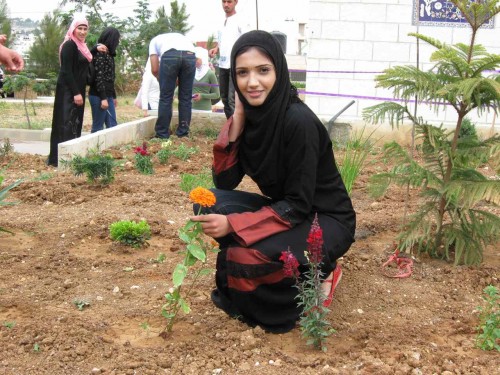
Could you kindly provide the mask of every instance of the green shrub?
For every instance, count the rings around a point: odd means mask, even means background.
[[[74,156],[72,160],[68,161],[63,161],[63,163],[67,164],[75,176],[79,176],[85,174],[89,183],[96,183],[98,180],[102,185],[106,185],[110,183],[114,180],[114,172],[115,162],[111,155],[100,155],[97,150],[91,150],[87,156],[83,157],[78,155]]]
[[[181,143],[176,150],[174,150],[171,154],[181,160],[186,161],[191,155],[196,153],[199,151],[197,147],[189,147],[184,145],[186,144],[182,143]]]
[[[476,128],[474,123],[472,123],[470,119],[466,118],[464,118],[461,125],[458,136],[460,138],[466,137],[470,137],[474,139],[478,139]]]
[[[123,244],[137,248],[142,246],[148,242],[145,241],[151,237],[151,231],[149,226],[145,220],[139,222],[123,220],[110,224],[110,236],[113,241],[117,241]]]
[[[486,305],[478,307],[480,314],[480,325],[478,326],[477,346],[483,350],[495,350],[500,351],[500,296],[496,287],[490,285],[483,289],[484,294],[482,297]]]
[[[163,165],[167,163],[169,159],[172,154],[172,150],[170,148],[166,147],[165,148],[161,148],[156,154],[156,156],[158,159],[159,163]]]
[[[181,190],[188,193],[195,188],[199,186],[204,188],[209,189],[214,187],[212,175],[210,170],[205,170],[198,174],[191,174],[185,173],[181,174],[181,181],[180,186]]]

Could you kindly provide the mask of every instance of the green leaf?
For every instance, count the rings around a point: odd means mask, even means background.
[[[180,286],[183,282],[183,281],[187,274],[188,269],[182,264],[177,264],[174,270],[172,278],[174,285],[176,288]]]
[[[190,253],[191,254],[198,259],[203,262],[205,262],[206,258],[206,255],[204,251],[200,246],[192,244],[188,244],[187,248]]]
[[[183,312],[186,314],[190,313],[191,311],[191,310],[188,304],[185,300],[181,298],[179,301],[179,303]]]

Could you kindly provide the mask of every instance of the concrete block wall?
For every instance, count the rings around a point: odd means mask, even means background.
[[[340,116],[339,121],[362,125],[362,112],[364,108],[381,102],[381,100],[361,99],[356,97],[370,97],[393,98],[392,92],[384,89],[376,88],[374,80],[375,73],[396,65],[416,65],[417,57],[417,44],[415,38],[407,35],[411,32],[418,32],[449,44],[461,42],[468,43],[470,36],[470,27],[446,27],[412,26],[413,8],[413,0],[355,0],[348,2],[340,0],[310,0],[309,7],[307,71],[306,91],[317,93],[306,95],[306,103],[322,118],[327,120],[332,117],[353,99],[357,102]],[[490,53],[500,54],[500,15],[496,15],[494,29],[481,29],[477,36],[477,43],[484,45]],[[437,112],[419,107],[426,120],[437,124],[442,123],[452,125],[457,116],[452,108],[442,108]],[[500,120],[490,112],[486,112],[479,116],[474,113],[469,116],[479,126],[490,127],[495,124],[494,130],[500,133]],[[435,49],[421,41],[418,46],[420,69],[428,69],[432,66],[428,59]],[[357,73],[331,73],[331,71],[354,71]]]

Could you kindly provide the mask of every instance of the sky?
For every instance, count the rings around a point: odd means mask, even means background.
[[[258,15],[259,29],[270,31],[280,31],[286,33],[286,28],[290,26],[285,20],[293,20],[307,23],[308,13],[308,0],[239,0],[236,9],[247,20],[251,28],[256,28],[257,10],[258,8]],[[215,33],[224,16],[221,0],[177,0],[181,3],[185,3],[187,12],[190,16],[188,22],[193,26],[193,30],[187,35],[194,40],[206,40],[210,34]],[[61,0],[6,0],[12,18],[30,18],[36,20],[42,19],[45,14],[57,8]],[[108,0],[109,5],[103,6],[103,12],[111,12],[119,18],[125,18],[133,15],[133,10],[136,6],[138,0],[116,0],[114,5]],[[158,7],[164,5],[168,13],[171,0],[149,0],[149,9],[155,12]]]

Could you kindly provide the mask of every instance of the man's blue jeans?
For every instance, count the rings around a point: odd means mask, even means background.
[[[113,97],[109,97],[107,98],[109,106],[107,110],[101,108],[101,97],[93,95],[89,95],[89,101],[91,106],[92,114],[92,124],[91,133],[103,130],[105,124],[107,128],[113,127],[117,125],[116,114]]]
[[[170,138],[170,125],[172,117],[172,107],[175,88],[178,82],[178,104],[179,124],[176,133],[177,137],[183,137],[188,135],[191,118],[192,102],[192,95],[193,83],[196,69],[195,64],[196,59],[194,53],[189,51],[180,51],[173,49],[167,51],[161,56],[159,70],[159,78],[160,94],[158,112],[158,117],[155,127],[156,138]]]

